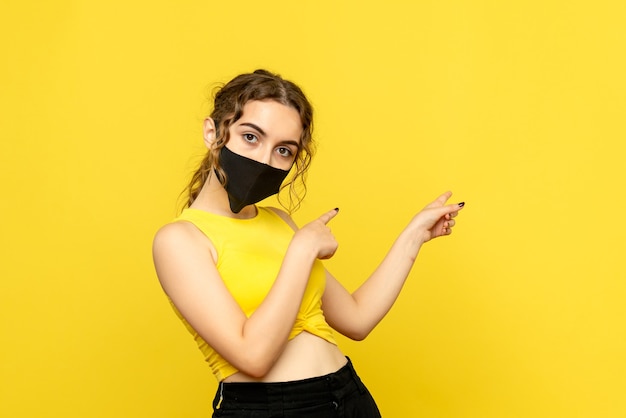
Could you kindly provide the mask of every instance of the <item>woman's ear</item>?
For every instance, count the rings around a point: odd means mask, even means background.
[[[216,137],[216,129],[215,124],[213,118],[208,117],[204,120],[203,129],[203,135],[205,146],[210,149],[215,141]]]

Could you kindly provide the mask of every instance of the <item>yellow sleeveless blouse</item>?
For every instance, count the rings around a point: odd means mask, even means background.
[[[257,207],[257,216],[250,219],[236,219],[214,214],[196,209],[186,208],[175,221],[190,221],[211,240],[217,252],[218,257],[216,266],[226,286],[248,318],[262,302],[276,279],[294,231],[279,215],[269,208]],[[321,261],[315,260],[298,315],[290,333],[289,340],[305,331],[336,344],[332,329],[326,322],[321,306],[321,300],[325,287],[325,271]],[[206,343],[174,307],[176,313],[193,336],[217,380],[221,381],[238,371]]]

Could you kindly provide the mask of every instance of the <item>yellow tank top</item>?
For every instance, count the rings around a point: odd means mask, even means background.
[[[218,215],[196,209],[185,209],[175,221],[187,221],[192,223],[211,240],[217,252],[217,268],[226,286],[248,318],[262,302],[276,279],[294,231],[280,216],[270,209],[257,206],[258,212],[256,217],[249,219],[236,219]],[[306,331],[336,345],[332,329],[326,322],[321,306],[321,300],[325,287],[325,271],[321,261],[315,260],[300,309],[290,334],[289,340]],[[216,378],[220,381],[238,371],[207,344],[182,316],[178,310],[173,308],[188,330],[193,336]]]

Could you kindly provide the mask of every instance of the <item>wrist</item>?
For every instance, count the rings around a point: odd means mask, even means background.
[[[287,252],[287,256],[295,257],[303,262],[312,264],[317,258],[319,251],[318,249],[311,245],[311,242],[305,238],[301,239],[300,240],[298,235],[294,235],[289,245]]]
[[[412,230],[407,229],[402,232],[398,238],[397,243],[401,245],[407,252],[412,258],[416,257],[421,247],[426,241],[425,236],[425,232],[419,228],[411,229]]]

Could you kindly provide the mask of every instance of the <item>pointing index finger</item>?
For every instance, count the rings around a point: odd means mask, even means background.
[[[320,220],[325,224],[326,224],[338,214],[339,208],[336,208],[332,210],[325,213],[319,217]]]

